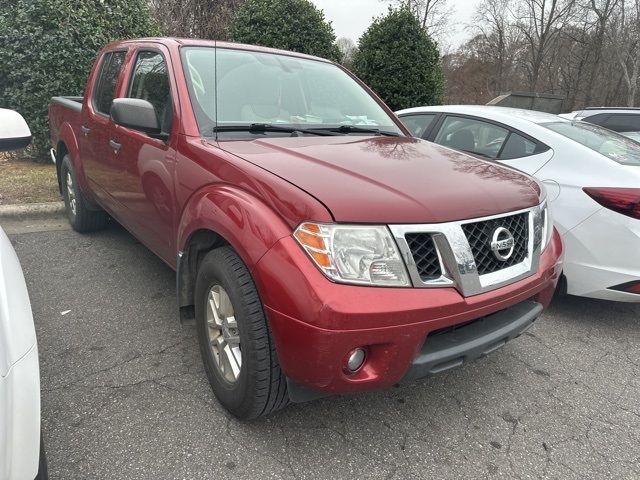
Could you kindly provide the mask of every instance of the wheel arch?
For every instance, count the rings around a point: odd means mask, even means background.
[[[271,247],[282,238],[291,234],[291,228],[277,213],[258,198],[239,188],[227,185],[210,185],[202,189],[192,196],[183,211],[178,227],[177,239],[178,253],[176,261],[176,292],[181,321],[193,319],[195,284],[199,264],[206,253],[221,246],[228,245],[237,253],[251,273],[254,266]]]
[[[62,178],[61,174],[62,162],[65,156],[69,154],[69,150],[64,140],[59,140],[55,150],[56,162],[56,171],[59,193],[62,194]]]
[[[193,312],[182,310],[186,309],[190,310],[194,304],[195,281],[199,265],[206,254],[216,248],[226,245],[230,245],[228,241],[215,231],[211,229],[202,228],[195,231],[191,234],[186,243],[183,250],[178,253],[176,273],[176,287],[178,306],[182,313],[188,314]]]
[[[62,186],[61,173],[62,162],[65,155],[69,156],[79,186],[93,210],[98,208],[88,184],[86,177],[83,163],[81,160],[80,152],[77,138],[71,125],[67,122],[62,126],[56,147],[56,169],[58,177],[58,181],[60,190]]]

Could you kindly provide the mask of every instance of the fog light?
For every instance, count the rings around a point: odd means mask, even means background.
[[[360,348],[355,348],[348,356],[346,365],[348,373],[353,373],[362,367],[366,357],[366,353],[364,349]]]

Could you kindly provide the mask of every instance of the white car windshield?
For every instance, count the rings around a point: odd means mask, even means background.
[[[542,123],[541,125],[549,129],[581,144],[621,164],[628,165],[640,165],[640,144],[624,136],[612,131],[599,126],[584,122],[574,121],[576,122],[556,122]]]
[[[376,133],[398,135],[404,134],[392,118],[371,95],[343,70],[333,64],[291,56],[225,48],[201,47],[183,47],[181,51],[184,69],[191,100],[202,136],[211,136],[215,133],[236,138],[258,133],[281,135],[293,130],[315,134],[347,134],[352,135]]]

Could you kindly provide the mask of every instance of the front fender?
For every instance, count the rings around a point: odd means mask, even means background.
[[[291,234],[291,229],[283,219],[267,205],[258,198],[239,188],[228,185],[210,185],[201,189],[191,197],[182,213],[177,232],[178,249],[181,253],[185,250],[192,235],[196,232],[203,230],[213,231],[232,246],[247,266],[251,270],[262,256],[280,239]]]

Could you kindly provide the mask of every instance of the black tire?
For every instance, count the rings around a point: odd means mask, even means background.
[[[269,414],[286,406],[289,402],[285,377],[280,368],[261,300],[252,278],[246,266],[232,248],[226,246],[210,251],[203,259],[198,270],[195,293],[195,303],[196,325],[202,358],[207,376],[214,393],[222,405],[237,418],[248,420]],[[227,293],[232,305],[240,336],[241,366],[238,378],[232,383],[226,380],[216,362],[210,347],[206,311],[209,292],[213,285],[220,285]]]
[[[61,170],[62,193],[64,200],[67,217],[73,229],[78,232],[85,233],[96,231],[105,228],[108,217],[104,211],[91,208],[80,190],[72,164],[68,155],[65,155],[62,161]],[[72,199],[69,191],[68,178],[71,177],[71,190],[75,198],[75,212],[72,204]]]
[[[38,472],[35,480],[48,480],[49,476],[48,475],[48,466],[46,456],[43,439],[41,434],[40,443],[39,466]]]

